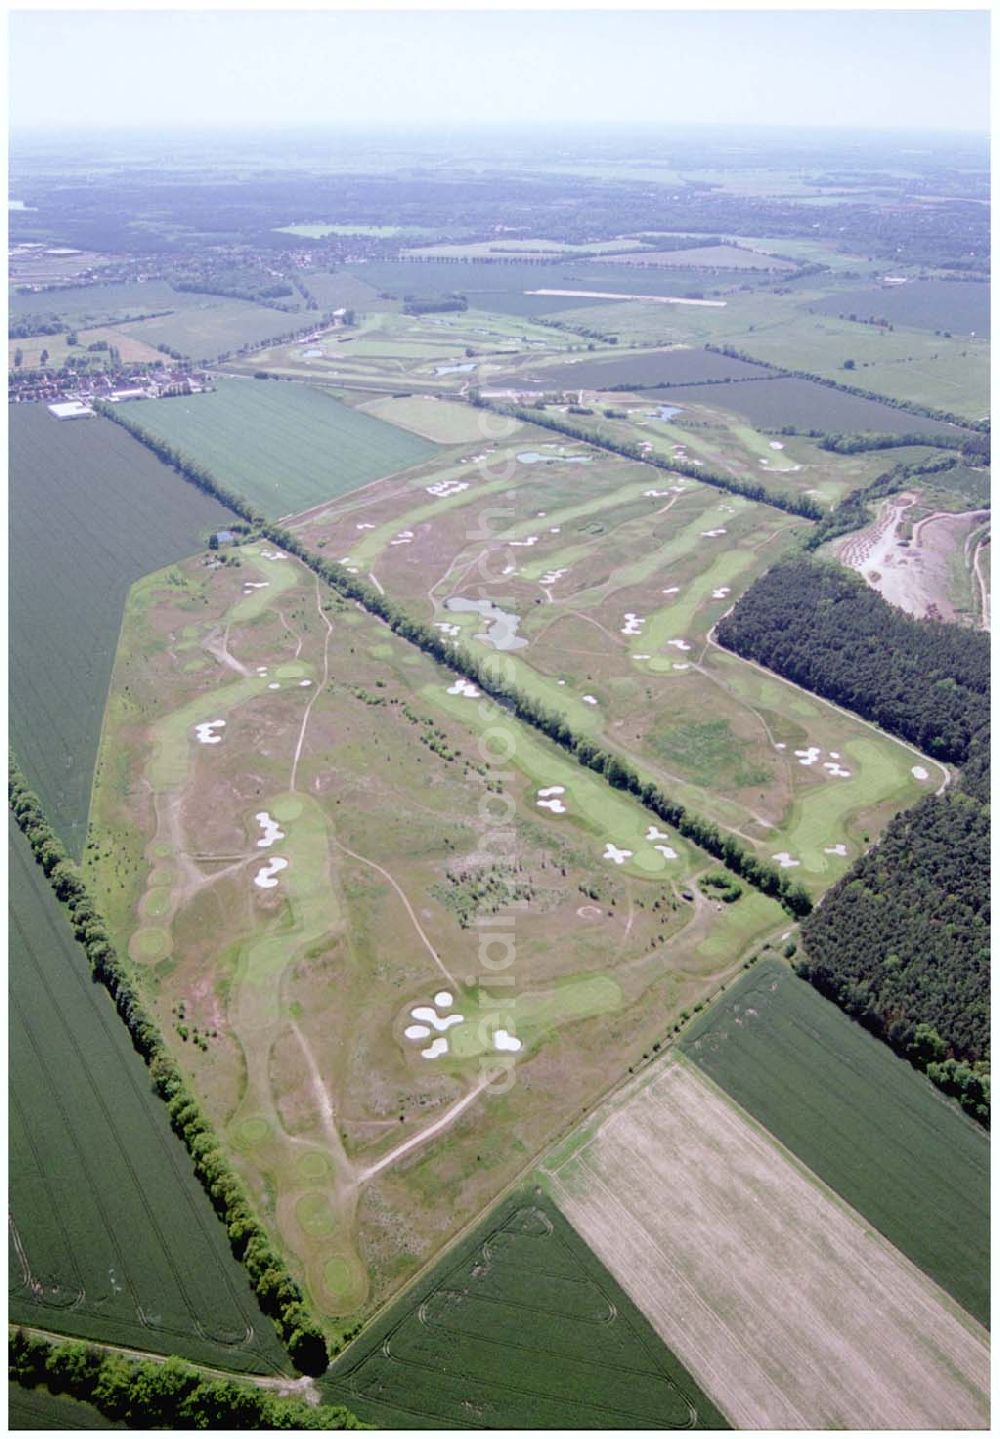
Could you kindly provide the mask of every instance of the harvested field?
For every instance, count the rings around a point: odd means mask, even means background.
[[[205,465],[217,478],[260,506],[271,518],[296,512],[433,457],[436,449],[426,440],[342,405],[328,394],[303,386],[232,380],[221,382],[216,392],[174,399],[134,402],[130,411],[143,427]]]
[[[693,1069],[673,1059],[611,1107],[571,1148],[547,1162],[543,1170],[558,1205],[733,1424],[740,1428],[852,1429],[984,1428],[989,1424],[987,1334],[941,1291],[780,1149]]]
[[[152,1092],[147,1071],[104,989],[92,983],[84,954],[26,842],[10,822],[12,917],[10,978],[11,1052],[10,1320],[77,1336],[161,1350],[240,1371],[283,1371],[287,1363],[269,1320],[260,1313],[243,1269],[232,1256],[224,1229],[192,1171],[190,1158],[170,1128],[166,1106]]]
[[[686,1028],[680,1046],[687,1056],[840,1196],[984,1324],[989,1321],[989,1141],[985,1133],[918,1073],[777,960],[764,958]]]
[[[78,858],[84,843],[94,764],[116,643],[128,588],[142,574],[190,554],[233,518],[229,511],[179,478],[122,429],[99,417],[59,423],[42,406],[16,405],[10,413],[11,457],[11,740],[25,772],[61,838]]]
[[[625,1294],[547,1198],[538,1189],[521,1191],[504,1201],[384,1315],[332,1367],[320,1385],[330,1402],[346,1404],[360,1417],[382,1428],[444,1427],[502,1429],[725,1428],[725,1421]]]

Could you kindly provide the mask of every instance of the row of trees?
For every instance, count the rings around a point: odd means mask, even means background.
[[[26,1387],[46,1386],[50,1392],[93,1405],[104,1417],[131,1428],[195,1430],[210,1429],[250,1430],[261,1429],[289,1430],[370,1429],[343,1406],[311,1405],[299,1398],[286,1397],[246,1381],[210,1377],[179,1358],[172,1357],[162,1362],[142,1361],[80,1341],[54,1342],[18,1327],[9,1339],[9,1379]]]
[[[990,823],[988,807],[961,788],[925,799],[893,819],[881,839],[831,890],[802,926],[804,952],[797,969],[823,993],[919,1068],[984,1126],[989,1123],[989,968]]]
[[[273,543],[297,557],[344,597],[355,601],[441,664],[473,681],[508,712],[539,730],[589,769],[604,776],[608,783],[635,796],[647,809],[766,894],[776,898],[793,916],[805,915],[811,908],[810,896],[802,886],[794,883],[776,866],[760,859],[735,838],[665,795],[653,781],[643,779],[627,761],[574,733],[564,717],[498,675],[493,657],[480,661],[458,646],[452,646],[441,632],[411,616],[389,596],[343,566],[310,552],[295,534],[268,522],[243,499],[222,485],[203,467],[144,430],[121,406],[106,406],[101,410],[148,446],[160,458],[193,483],[232,508]]]
[[[575,440],[670,473],[683,475],[715,488],[813,520],[821,519],[824,511],[811,497],[794,493],[786,494],[774,493],[758,482],[743,480],[682,461],[660,457],[642,449],[637,441],[614,438],[566,421],[562,416],[554,417],[512,404],[497,405],[487,401],[476,391],[471,391],[470,402],[474,405],[501,415],[511,416],[533,425],[555,431]]]
[[[247,1193],[171,1055],[127,965],[117,955],[107,927],[76,867],[50,824],[13,755],[9,760],[8,805],[58,899],[66,906],[75,937],[83,947],[94,979],[106,986],[139,1054],[148,1064],[155,1089],[168,1106],[172,1127],[189,1149],[197,1175],[226,1227],[233,1252],[246,1268],[262,1310],[270,1316],[295,1365],[304,1373],[321,1374],[329,1362],[323,1333],[307,1310],[301,1289],[255,1217]]]
[[[858,386],[851,385],[801,369],[789,369],[763,361],[733,346],[705,344],[706,350],[740,360],[767,370],[772,377],[796,378],[808,380],[814,383],[935,421],[969,430],[989,432],[990,420],[975,421],[954,413],[944,411],[912,401],[873,392]]]
[[[849,709],[943,761],[964,764],[973,741],[989,724],[989,638],[981,632],[931,620],[916,620],[885,601],[857,575],[835,564],[800,555],[778,563],[754,583],[716,628],[720,644]]]

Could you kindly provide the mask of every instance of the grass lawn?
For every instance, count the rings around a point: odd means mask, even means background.
[[[985,1133],[920,1075],[776,959],[761,961],[686,1029],[680,1048],[706,1073],[884,1235],[979,1319],[989,1322],[989,1141]]]

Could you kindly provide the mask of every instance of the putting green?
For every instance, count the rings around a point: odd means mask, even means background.
[[[133,934],[129,946],[129,951],[133,958],[144,960],[157,960],[166,957],[172,950],[171,937],[165,929],[154,927],[144,927]]]
[[[298,796],[290,794],[277,797],[270,802],[269,811],[273,818],[282,822],[290,822],[298,818],[302,812],[302,801]]]
[[[141,908],[143,915],[152,918],[161,918],[169,911],[172,891],[170,886],[165,887],[154,887],[147,890],[141,902]]]
[[[331,1172],[331,1166],[327,1156],[318,1151],[312,1151],[301,1156],[298,1161],[297,1166],[298,1172],[302,1179],[308,1181],[317,1181],[327,1178]]]
[[[301,678],[311,674],[312,667],[301,662],[296,661],[279,665],[275,672],[277,679]]]
[[[262,1117],[249,1117],[240,1121],[234,1128],[234,1142],[241,1147],[248,1148],[258,1147],[267,1141],[271,1134],[271,1125]]]
[[[335,1231],[336,1220],[327,1198],[323,1193],[316,1191],[302,1196],[295,1204],[295,1212],[296,1218],[304,1233],[313,1238],[325,1237]],[[343,1261],[331,1260],[327,1264],[343,1263]]]

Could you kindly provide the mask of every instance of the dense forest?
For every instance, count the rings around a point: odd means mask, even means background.
[[[773,567],[751,587],[717,629],[718,642],[745,658],[757,661],[803,687],[849,709],[943,761],[964,764],[976,735],[985,731],[989,720],[989,638],[982,633],[936,621],[916,620],[886,602],[858,576],[834,564],[796,556]]]
[[[918,1067],[984,1125],[989,1119],[989,808],[960,787],[929,798],[894,818],[880,841],[831,890],[802,926],[804,953],[798,968],[817,988]]]

